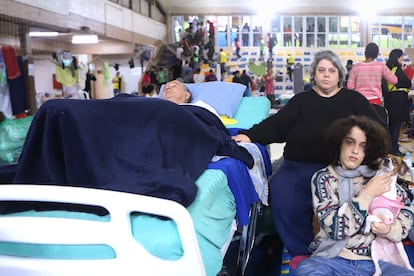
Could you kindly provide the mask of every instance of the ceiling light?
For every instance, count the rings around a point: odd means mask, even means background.
[[[33,32],[29,32],[29,36],[32,37],[54,37],[59,35],[59,33],[57,32],[49,32],[35,31],[31,31]]]
[[[72,38],[72,44],[95,44],[99,42],[98,37],[97,35],[73,35]]]

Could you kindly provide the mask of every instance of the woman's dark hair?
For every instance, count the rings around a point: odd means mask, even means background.
[[[144,86],[143,89],[142,93],[144,94],[148,94],[152,93],[153,89],[154,91],[154,87],[151,83],[150,85]]]
[[[365,56],[369,58],[375,59],[377,58],[379,53],[379,49],[378,45],[372,42],[366,45],[365,52]]]
[[[402,55],[403,57],[403,51],[400,49],[394,49],[390,52],[389,57],[386,63],[386,64],[389,69],[391,69],[396,66],[399,67],[400,67],[403,65],[399,63],[398,60]]]
[[[391,152],[391,149],[388,131],[385,127],[378,122],[365,116],[350,115],[349,117],[338,119],[331,123],[329,127],[326,130],[324,140],[326,146],[329,163],[339,167],[340,163],[340,156],[341,146],[345,138],[350,132],[353,127],[358,127],[365,133],[367,141],[365,149],[365,157],[362,163],[363,165],[367,165],[370,169],[377,170],[379,164],[378,159]]]

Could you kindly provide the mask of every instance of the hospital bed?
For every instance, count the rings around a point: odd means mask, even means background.
[[[24,184],[0,185],[0,200],[9,203],[14,200],[22,210],[6,211],[7,214],[0,217],[0,272],[5,275],[89,275],[94,272],[104,275],[113,275],[114,271],[123,275],[215,275],[220,271],[223,258],[236,231],[240,231],[239,271],[244,272],[253,243],[255,232],[255,224],[262,199],[266,197],[265,187],[256,187],[251,178],[251,172],[242,161],[232,158],[224,158],[210,163],[195,182],[198,189],[194,200],[189,204],[151,195],[139,195],[115,189],[105,190],[106,187],[93,188],[82,184],[83,178],[76,186],[32,185],[25,178]],[[270,105],[267,99],[263,97],[242,98],[243,89],[238,84],[214,83],[204,86],[190,85],[194,100],[201,99],[210,104],[221,114],[225,114],[231,120],[227,127],[232,133],[241,128],[247,128],[268,116]],[[233,112],[224,110],[209,99],[196,94],[198,90],[217,91],[219,87],[222,94],[213,96],[221,104],[223,99],[234,106]],[[264,148],[259,147],[263,160],[255,159],[255,168],[267,175],[271,173],[269,169],[269,157]],[[87,171],[89,169],[70,164],[72,153],[66,153],[65,166]],[[38,201],[49,202],[34,210],[26,207],[24,202],[31,204]],[[56,204],[61,202],[70,203],[70,208],[54,208]],[[37,159],[39,152],[33,152],[27,163]],[[76,140],[79,144],[79,152],[83,149],[82,145],[84,141],[81,137]],[[62,168],[52,166],[45,171],[57,170]],[[59,110],[57,114],[64,114],[66,110]],[[48,127],[53,129],[56,125],[49,124]],[[42,116],[53,116],[43,112]],[[80,118],[85,114],[76,114]],[[68,127],[76,128],[77,124]],[[85,101],[90,105],[93,101]],[[260,168],[257,163],[263,163]]]

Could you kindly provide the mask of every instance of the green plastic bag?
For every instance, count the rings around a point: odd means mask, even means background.
[[[10,163],[17,162],[21,152],[27,133],[33,118],[32,116],[28,116],[28,117],[16,119],[10,119],[6,118],[0,125],[0,162]]]

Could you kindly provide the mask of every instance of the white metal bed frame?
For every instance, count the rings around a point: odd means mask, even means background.
[[[77,187],[38,185],[0,185],[0,201],[26,201],[59,202],[100,206],[109,211],[111,221],[95,221],[66,218],[9,216],[0,216],[0,242],[18,242],[40,244],[105,244],[111,246],[116,253],[116,257],[112,259],[94,260],[74,260],[46,259],[0,255],[0,274],[9,276],[42,275],[158,275],[188,275],[201,276],[206,275],[192,220],[187,210],[181,205],[173,201],[141,195],[112,191]],[[183,251],[183,255],[180,259],[172,261],[159,259],[146,251],[134,238],[132,234],[130,219],[130,213],[135,211],[168,217],[175,221],[181,240]]]

